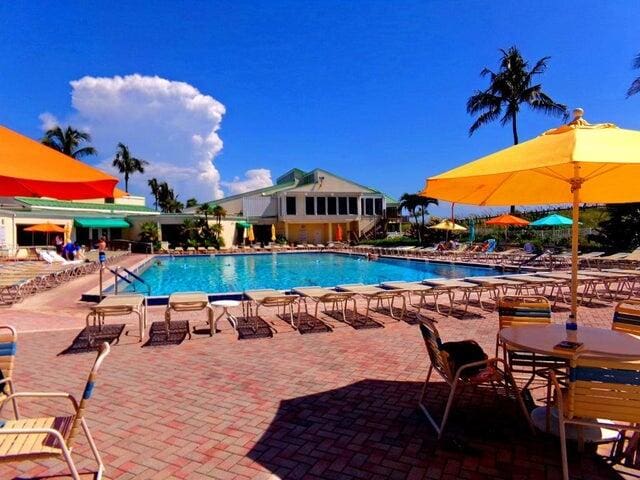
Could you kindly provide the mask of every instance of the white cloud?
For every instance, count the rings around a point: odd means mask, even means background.
[[[41,127],[43,131],[49,130],[59,125],[58,119],[52,114],[48,112],[41,113],[38,117],[41,122]]]
[[[251,169],[245,172],[245,177],[242,181],[239,177],[235,177],[231,182],[221,182],[224,187],[228,188],[231,194],[237,194],[273,185],[273,183],[270,170],[261,168],[257,169]]]

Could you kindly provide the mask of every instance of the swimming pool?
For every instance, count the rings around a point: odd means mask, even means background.
[[[240,292],[251,289],[270,288],[284,290],[299,286],[315,285],[333,287],[339,284],[358,283],[373,284],[396,280],[417,281],[429,278],[460,278],[470,276],[496,275],[496,271],[492,268],[381,258],[376,261],[367,261],[363,256],[331,253],[287,253],[281,254],[218,255],[214,256],[159,256],[154,258],[146,269],[139,274],[150,287],[152,296],[162,296],[181,291],[204,291],[210,293]],[[134,285],[123,285],[120,291],[134,291]]]

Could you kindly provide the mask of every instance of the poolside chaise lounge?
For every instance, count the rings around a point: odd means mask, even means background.
[[[110,348],[108,343],[103,343],[98,353],[86,383],[82,396],[79,401],[71,394],[58,392],[21,392],[12,394],[7,397],[7,401],[17,399],[24,400],[30,398],[42,401],[48,399],[65,399],[69,400],[73,409],[72,415],[54,417],[24,418],[12,420],[6,420],[4,426],[0,430],[0,464],[5,463],[63,458],[67,464],[74,480],[81,480],[72,455],[72,450],[77,436],[80,430],[84,433],[94,458],[99,466],[94,478],[101,479],[104,472],[104,465],[84,417],[87,405],[93,394],[98,371],[105,358],[109,354]]]
[[[360,283],[356,284],[343,284],[336,287],[339,291],[344,291],[356,294],[362,297],[366,300],[367,307],[366,308],[365,317],[369,318],[371,302],[376,300],[376,309],[382,308],[386,299],[389,310],[389,315],[396,320],[402,320],[406,313],[406,300],[404,296],[405,290],[391,290],[372,285],[367,285]],[[396,318],[394,311],[394,301],[401,298],[402,304],[400,318]]]
[[[455,302],[455,297],[457,292],[462,292],[462,297],[461,302],[464,306],[463,316],[467,313],[472,294],[476,295],[481,308],[485,308],[482,299],[482,293],[489,292],[490,296],[495,296],[495,286],[487,286],[467,281],[455,279],[427,279],[422,282],[436,289],[447,291],[450,302],[449,316],[453,314]]]
[[[288,295],[280,291],[273,289],[258,289],[256,290],[248,290],[243,293],[244,299],[242,303],[243,313],[248,320],[253,316],[253,308],[255,305],[255,312],[256,324],[253,331],[257,332],[259,319],[259,310],[261,307],[270,308],[276,308],[278,315],[282,306],[282,318],[289,316],[289,322],[292,328],[296,329],[293,307],[299,297],[298,295]],[[298,313],[301,310],[298,304]]]
[[[215,332],[215,327],[213,319],[213,310],[210,305],[208,295],[204,292],[199,292],[180,292],[172,293],[169,297],[165,313],[165,328],[167,335],[171,329],[171,316],[172,312],[204,312],[207,317],[207,322],[210,327],[210,334],[212,337]],[[191,335],[189,329],[189,322],[186,320],[186,327],[190,339]]]
[[[450,295],[450,293],[439,289],[436,289],[421,282],[395,281],[388,281],[381,284],[385,288],[403,291],[407,293],[409,301],[409,305],[418,309],[418,314],[420,314],[422,309],[428,307],[427,298],[433,298],[434,307],[438,313],[442,313],[439,306],[438,301],[439,296],[443,294]],[[417,304],[413,304],[412,296],[416,296],[420,299]]]
[[[312,300],[315,304],[315,308],[314,317],[318,318],[319,306],[323,305],[326,314],[326,306],[331,305],[331,312],[341,311],[343,320],[347,324],[347,317],[346,313],[348,301],[352,301],[353,311],[357,312],[356,302],[354,298],[355,292],[339,292],[332,289],[316,286],[308,286],[306,287],[296,287],[292,289],[293,293],[300,295],[305,308],[305,312],[308,313],[307,300]]]
[[[510,289],[511,289],[517,292],[522,288],[524,282],[519,282],[508,278],[495,276],[477,276],[473,277],[467,277],[463,280],[488,287],[493,287],[495,292],[489,292],[495,294],[501,292],[506,295]]]

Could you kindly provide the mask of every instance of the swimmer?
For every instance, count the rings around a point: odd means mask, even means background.
[[[378,259],[380,257],[376,254],[368,253],[367,256],[367,260],[370,261],[374,261]]]

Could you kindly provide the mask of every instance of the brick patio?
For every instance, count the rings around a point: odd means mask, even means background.
[[[375,314],[386,328],[356,331],[322,315],[336,329],[331,333],[300,335],[274,316],[264,316],[275,324],[279,332],[271,339],[238,341],[226,324],[216,337],[197,335],[178,346],[142,348],[134,337],[124,336],[104,363],[88,413],[88,421],[107,467],[106,478],[120,479],[205,478],[230,479],[270,478],[385,479],[492,479],[560,479],[558,439],[541,434],[533,438],[511,403],[490,393],[467,391],[454,411],[446,438],[438,445],[434,433],[416,406],[428,359],[417,327]],[[94,354],[58,356],[82,327],[87,308],[76,301],[80,293],[97,278],[84,278],[29,299],[20,305],[0,310],[0,322],[15,325],[21,330],[16,378],[18,390],[68,390],[80,395]],[[445,340],[476,339],[491,353],[495,341],[497,315],[471,307],[475,315],[461,320],[432,313]],[[611,467],[591,451],[580,455],[572,450],[570,470],[574,478],[637,478],[640,472]],[[67,478],[64,462],[50,461],[0,467],[0,478]],[[581,308],[581,322],[609,329],[612,307]],[[61,404],[22,404],[23,414],[57,413],[66,406]],[[75,451],[82,472],[93,470],[86,442],[81,439]],[[436,387],[430,404],[443,407],[446,390]],[[149,320],[161,320],[163,309],[152,307]],[[554,320],[562,322],[566,313],[558,312]]]

